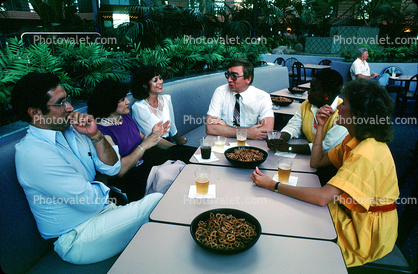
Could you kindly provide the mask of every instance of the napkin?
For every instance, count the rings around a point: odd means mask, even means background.
[[[280,156],[290,158],[296,158],[294,157],[298,154],[289,152],[282,152],[278,151],[274,154],[277,156]]]
[[[219,160],[215,155],[215,154],[211,152],[211,155],[209,159],[203,159],[201,155],[201,154],[194,155],[194,156],[199,163],[207,163],[215,161],[219,161]]]
[[[297,185],[298,177],[293,176],[289,176],[289,181],[286,183],[282,183],[285,184],[295,186]],[[278,182],[278,174],[275,174],[273,177],[273,179],[274,181]]]
[[[214,152],[220,153],[224,153],[226,149],[227,150],[229,147],[230,149],[230,146],[224,145],[224,148],[221,150],[215,148],[217,147],[213,147],[212,150]]]
[[[216,197],[216,185],[214,184],[209,184],[208,191],[208,193],[204,195],[198,194],[197,193],[196,189],[196,185],[190,185],[189,194],[188,193],[188,198],[193,199],[200,199],[204,198],[209,199],[215,199]]]
[[[230,147],[234,147],[238,146],[237,143],[238,142],[230,142],[229,145]],[[247,142],[245,146],[249,146]]]

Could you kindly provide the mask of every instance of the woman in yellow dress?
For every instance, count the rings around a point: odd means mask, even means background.
[[[395,164],[387,144],[393,137],[391,114],[394,108],[394,103],[386,91],[376,83],[362,80],[358,80],[347,83],[342,89],[343,103],[338,106],[339,114],[337,123],[347,128],[349,133],[343,141],[325,154],[321,148],[324,124],[335,111],[327,105],[320,108],[317,112],[318,127],[313,146],[311,157],[311,167],[321,167],[332,164],[338,168],[336,175],[330,179],[326,185],[320,188],[303,188],[277,183],[257,169],[253,173],[251,177],[256,185],[298,199],[314,204],[322,206],[328,205],[338,236],[338,244],[342,251],[347,267],[358,266],[378,259],[386,255],[393,249],[397,236],[398,218],[396,208],[396,203],[399,193]]]

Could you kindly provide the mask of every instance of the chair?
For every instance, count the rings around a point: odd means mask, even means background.
[[[289,73],[289,77],[292,77],[293,73],[292,72],[292,67],[295,62],[299,62],[298,61],[296,58],[292,57],[291,57],[287,59],[286,60],[284,64],[288,69]]]
[[[398,77],[403,74],[403,73],[402,69],[396,66],[390,66],[386,68],[385,68],[382,73],[382,74],[386,73],[390,75],[392,75],[393,72],[395,72],[397,77]]]
[[[275,59],[274,62],[276,64],[283,66],[285,65],[285,59],[281,57],[279,57]]]
[[[408,101],[415,101],[415,108],[417,108],[418,104],[418,74],[417,74],[413,76],[412,76],[409,81],[406,81],[405,87],[403,91],[398,93],[396,97],[396,104],[401,103],[400,116],[401,118],[403,115],[404,108],[405,108]]]
[[[311,81],[312,79],[312,77],[307,77],[306,75],[306,71],[304,65],[300,62],[294,62],[292,66],[292,87],[298,86],[298,85],[306,83]]]
[[[331,60],[325,59],[323,61],[322,59],[319,63],[319,65],[329,65],[333,62]]]
[[[267,65],[267,62],[263,61],[257,61],[256,64],[256,66],[262,66]]]

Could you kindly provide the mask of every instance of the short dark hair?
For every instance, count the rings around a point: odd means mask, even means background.
[[[357,52],[357,57],[361,57],[364,53],[365,55],[366,50],[367,51],[369,50],[366,48],[359,48]]]
[[[254,79],[254,67],[252,63],[248,60],[243,58],[236,58],[232,60],[231,60],[227,67],[227,69],[238,66],[243,66],[244,79],[249,79],[247,78],[251,77],[251,80],[250,85],[251,85]]]
[[[319,84],[322,88],[323,92],[334,98],[337,97],[340,93],[341,88],[343,84],[343,78],[340,73],[334,70],[330,69],[325,69],[327,70],[321,70],[316,73],[313,78],[317,79]]]
[[[134,71],[133,74],[130,84],[131,92],[132,94],[135,99],[140,100],[147,98],[149,95],[148,91],[150,88],[149,81],[154,77],[160,75],[162,75],[162,69],[156,66],[141,66],[141,67]],[[146,87],[148,88],[144,88],[144,84]]]
[[[87,102],[88,109],[88,113],[92,115],[96,118],[104,118],[108,117],[111,113],[116,111],[119,101],[126,96],[129,91],[129,85],[115,80],[110,79],[106,79],[97,84],[90,96]]]
[[[54,89],[59,85],[60,81],[59,77],[51,73],[45,73],[33,72],[24,76],[16,82],[11,94],[11,101],[12,109],[19,119],[25,122],[31,122],[32,118],[27,112],[29,108],[39,108],[45,116],[50,113],[47,104],[51,97],[51,95],[47,92]]]
[[[356,117],[357,121],[355,132],[355,137],[361,141],[369,137],[374,138],[378,141],[387,143],[391,141],[393,137],[393,133],[391,117],[395,105],[392,99],[387,92],[378,82],[361,79],[348,82],[343,86],[341,94],[342,94],[344,98],[348,98],[350,105],[350,112]],[[359,118],[367,118],[361,120],[361,124]]]

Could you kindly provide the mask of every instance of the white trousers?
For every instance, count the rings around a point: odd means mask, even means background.
[[[75,264],[87,264],[99,262],[110,258],[123,251],[124,249],[142,225],[149,221],[149,215],[163,195],[160,193],[153,193],[146,196],[138,201],[132,202],[124,206],[117,206],[113,203],[108,205],[102,212],[68,232],[60,236],[54,243],[54,249],[63,260]]]

